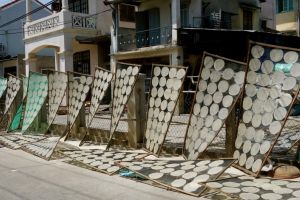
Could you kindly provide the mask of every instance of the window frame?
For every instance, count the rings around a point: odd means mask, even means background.
[[[89,14],[89,0],[68,0],[69,10],[72,12],[80,13]]]
[[[276,0],[276,13],[278,14],[288,12],[290,12],[294,10],[294,4],[293,0]],[[279,5],[281,5],[281,8],[279,8]]]

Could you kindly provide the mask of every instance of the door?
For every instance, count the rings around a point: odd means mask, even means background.
[[[149,36],[149,34],[147,30],[149,29],[148,15],[148,11],[143,11],[141,12],[136,12],[135,15],[136,13],[135,19],[136,17],[136,42],[137,48],[146,47],[144,46],[149,46],[149,40],[147,40]]]
[[[152,46],[161,44],[161,40],[160,23],[160,9],[158,8],[154,8],[149,10],[149,34],[150,46]]]

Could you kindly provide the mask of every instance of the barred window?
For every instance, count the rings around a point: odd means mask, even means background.
[[[68,1],[69,5],[69,10],[73,12],[84,13],[88,14],[89,13],[88,0],[70,0]]]

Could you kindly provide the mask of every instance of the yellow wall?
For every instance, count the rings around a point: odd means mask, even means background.
[[[97,45],[93,44],[80,44],[76,41],[74,39],[73,44],[73,53],[84,51],[90,50],[90,58],[91,74],[94,74],[95,68],[96,67],[99,65],[98,60],[98,49]]]
[[[297,19],[296,12],[292,11],[291,12],[287,12],[276,14],[276,30],[283,32],[294,31],[296,30],[296,23]]]

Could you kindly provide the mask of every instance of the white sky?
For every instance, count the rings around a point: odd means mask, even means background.
[[[0,6],[1,6],[14,0],[0,0]],[[39,0],[43,3],[46,3],[50,1],[51,0]]]

